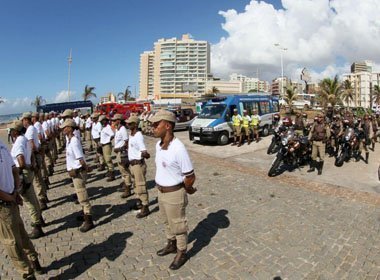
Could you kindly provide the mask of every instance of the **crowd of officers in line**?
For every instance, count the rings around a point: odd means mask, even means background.
[[[285,127],[283,130],[291,129],[295,130],[297,136],[307,136],[312,145],[311,159],[309,172],[313,172],[317,169],[319,175],[323,174],[322,173],[326,151],[331,156],[338,157],[339,148],[339,144],[345,134],[346,130],[350,128],[354,129],[358,144],[356,154],[354,156],[356,161],[363,160],[367,165],[369,158],[369,150],[374,151],[376,142],[380,139],[380,114],[366,114],[361,118],[349,109],[339,110],[334,110],[331,105],[328,105],[326,112],[318,113],[314,118],[312,122],[309,121],[306,113],[297,112],[294,121],[289,117],[284,117],[281,121],[278,113],[274,117],[274,126],[281,126]],[[365,155],[362,155],[364,149]]]
[[[149,117],[132,115],[126,120],[119,114],[114,114],[112,118],[96,113],[80,116],[76,110],[67,109],[62,114],[52,113],[24,113],[21,119],[11,124],[9,128],[13,144],[10,152],[0,140],[0,229],[0,238],[16,268],[25,279],[35,279],[34,272],[41,274],[44,270],[39,263],[38,256],[30,239],[40,238],[45,235],[42,227],[46,226],[42,213],[48,206],[49,176],[54,175],[54,167],[61,152],[66,151],[66,169],[71,178],[78,202],[82,209],[82,214],[76,218],[83,222],[79,229],[83,233],[95,227],[92,215],[92,208],[86,188],[87,173],[93,170],[87,163],[83,146],[88,146],[88,152],[95,150],[96,154],[95,160],[99,171],[106,170],[107,183],[116,180],[112,152],[116,154],[117,165],[122,177],[120,189],[123,193],[122,198],[130,197],[133,184],[135,197],[135,208],[140,210],[136,216],[140,219],[149,215],[149,197],[146,182],[147,160],[150,156],[145,145],[141,129],[161,139],[156,143],[156,174],[155,178],[161,219],[165,227],[167,245],[156,253],[160,256],[177,253],[169,268],[174,270],[180,268],[188,259],[186,254],[188,229],[186,216],[187,194],[192,194],[197,190],[193,186],[195,179],[193,166],[185,146],[173,133],[176,121],[175,114],[165,110],[159,110]],[[19,212],[19,205],[27,205],[33,231],[28,236]]]

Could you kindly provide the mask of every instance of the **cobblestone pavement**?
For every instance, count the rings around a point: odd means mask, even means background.
[[[304,178],[285,174],[269,179],[264,171],[245,165],[231,157],[214,157],[192,150],[191,154],[196,171],[198,192],[189,197],[188,215],[189,229],[189,250],[190,260],[179,271],[170,271],[168,267],[174,255],[159,257],[154,253],[166,243],[163,227],[159,220],[154,181],[154,139],[147,138],[147,144],[152,156],[148,161],[148,182],[152,214],[141,220],[136,219],[131,200],[120,199],[117,189],[120,179],[108,184],[102,176],[105,172],[91,172],[87,186],[94,209],[94,216],[97,225],[95,229],[83,234],[78,231],[78,223],[75,218],[81,207],[73,203],[71,196],[73,189],[63,181],[67,176],[64,170],[64,157],[60,155],[49,193],[49,209],[43,213],[48,225],[45,229],[47,236],[33,241],[40,255],[41,262],[48,270],[48,274],[38,278],[77,279],[272,279],[276,277],[283,279],[380,279],[380,195],[308,180]],[[1,279],[20,279],[1,246],[0,259]],[[28,221],[26,210],[22,209],[23,220]]]

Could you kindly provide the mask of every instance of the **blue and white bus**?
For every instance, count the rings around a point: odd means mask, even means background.
[[[189,137],[191,141],[210,142],[216,142],[220,145],[226,145],[233,136],[232,117],[232,112],[237,107],[239,115],[243,115],[243,110],[247,110],[248,114],[252,116],[252,112],[255,108],[261,117],[260,130],[261,134],[265,136],[268,135],[272,124],[274,114],[279,112],[279,98],[269,95],[248,94],[246,95],[233,95],[219,96],[209,100],[203,108],[200,114],[193,121],[189,129]]]

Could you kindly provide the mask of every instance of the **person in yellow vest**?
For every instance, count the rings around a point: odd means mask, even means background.
[[[251,120],[250,116],[248,114],[247,110],[245,110],[243,111],[242,124],[242,130],[247,138],[248,145],[250,145],[251,141],[250,134],[250,128],[249,128]]]
[[[238,147],[242,146],[241,145],[242,139],[241,135],[241,131],[242,117],[238,114],[238,110],[236,109],[234,109],[233,113],[232,120],[234,135],[234,141],[232,145],[236,145],[237,138],[239,137],[239,142]]]
[[[251,119],[251,127],[253,131],[253,138],[257,139],[256,140],[256,142],[259,142],[259,125],[261,121],[261,117],[258,114],[257,110],[255,108],[252,112]]]

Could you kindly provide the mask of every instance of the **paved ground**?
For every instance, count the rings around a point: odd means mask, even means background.
[[[120,180],[114,183],[106,183],[102,177],[103,173],[93,172],[88,181],[88,189],[94,209],[97,228],[85,234],[80,233],[75,219],[80,207],[71,201],[73,190],[62,180],[66,178],[62,155],[58,162],[49,195],[51,201],[44,217],[49,224],[45,229],[47,236],[34,241],[42,263],[49,270],[48,275],[39,278],[58,277],[62,279],[272,279],[276,277],[283,279],[380,279],[380,196],[378,192],[379,182],[375,181],[364,163],[349,163],[338,170],[327,167],[322,177],[316,175],[304,176],[304,170],[285,173],[272,179],[266,175],[272,157],[265,154],[265,141],[238,149],[234,147],[204,146],[188,143],[196,170],[198,192],[189,198],[188,215],[190,233],[189,240],[190,261],[179,271],[174,272],[167,269],[174,256],[157,257],[155,253],[165,242],[163,228],[159,220],[154,183],[154,139],[147,138],[148,147],[153,157],[148,161],[148,176],[152,215],[142,220],[136,219],[130,201],[120,199],[116,187]],[[0,246],[0,259],[1,279],[19,279],[9,260]],[[347,184],[365,175],[359,170],[359,164],[370,175],[364,183]],[[186,139],[186,132],[177,133],[179,138]],[[25,222],[29,218],[23,208],[22,212]],[[344,181],[339,180],[343,175],[349,178]]]

